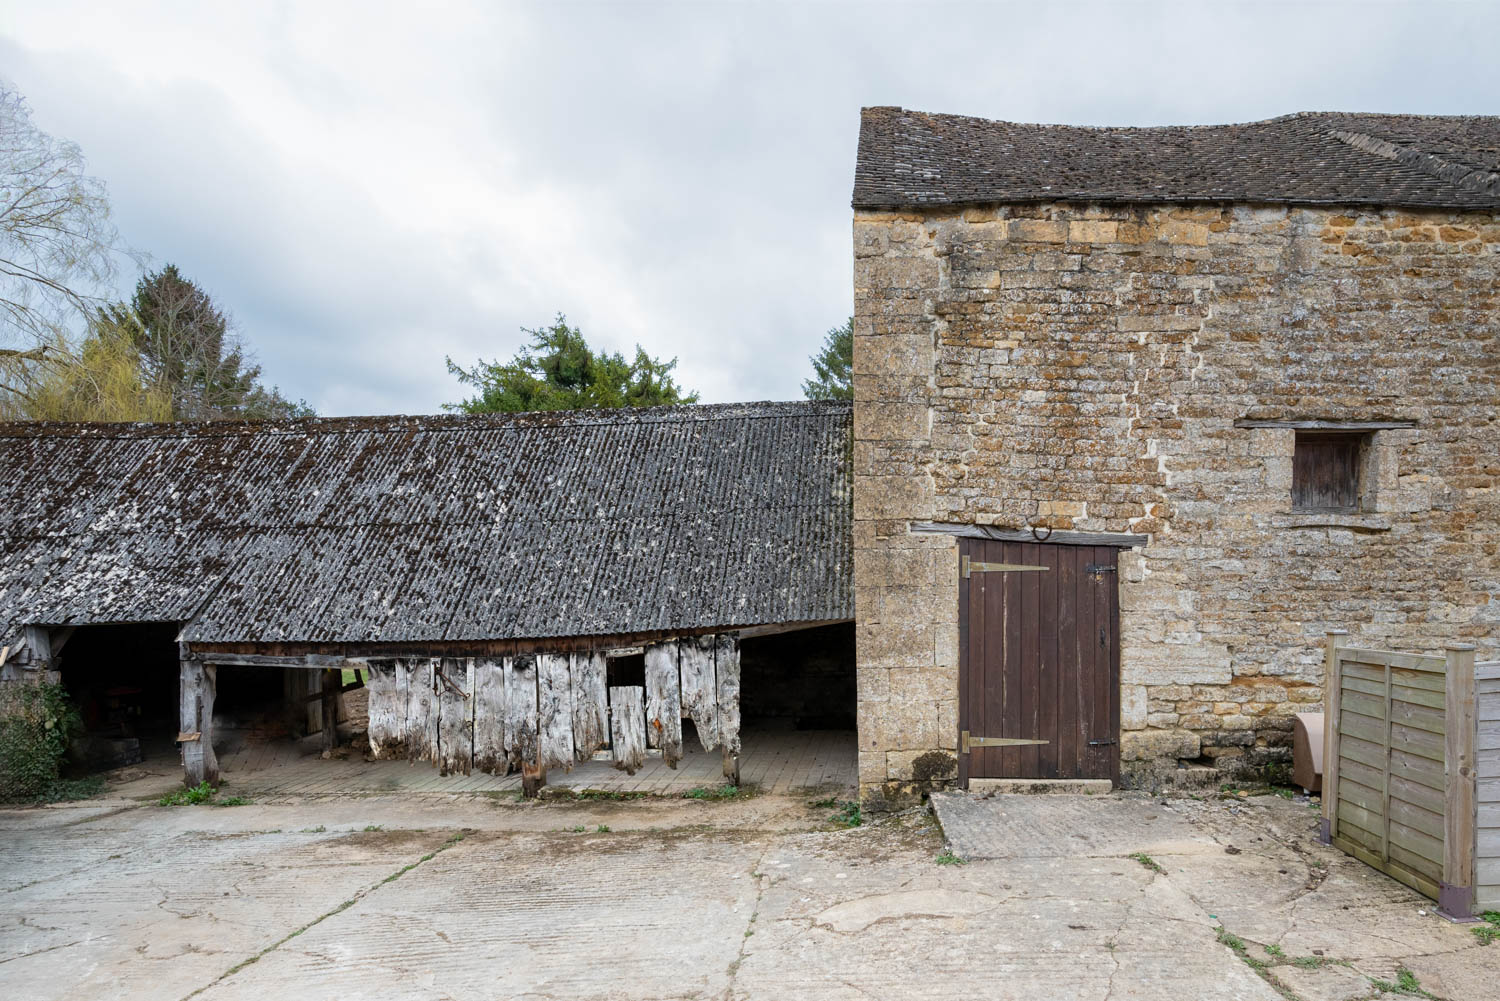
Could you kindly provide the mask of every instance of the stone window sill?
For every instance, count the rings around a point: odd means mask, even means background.
[[[1366,513],[1347,513],[1310,511],[1273,515],[1272,528],[1279,529],[1323,528],[1331,527],[1363,532],[1388,532],[1392,526],[1390,519],[1382,515]]]

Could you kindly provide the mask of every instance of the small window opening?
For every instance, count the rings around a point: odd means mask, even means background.
[[[1361,485],[1361,467],[1370,434],[1351,432],[1297,431],[1295,436],[1292,484],[1292,505],[1294,511],[1354,513],[1360,509]]]
[[[632,651],[628,653],[614,654],[607,654],[606,665],[606,684],[610,687],[644,687],[644,657],[643,652]]]

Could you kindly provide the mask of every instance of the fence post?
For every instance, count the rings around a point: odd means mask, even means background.
[[[1327,633],[1324,693],[1324,730],[1323,769],[1321,783],[1322,815],[1320,826],[1320,842],[1330,844],[1338,832],[1337,815],[1339,768],[1338,770],[1341,690],[1341,648],[1348,646],[1348,631],[1330,629]]]
[[[1475,848],[1476,756],[1475,646],[1471,644],[1451,643],[1446,646],[1445,703],[1445,783],[1443,875],[1440,887],[1438,912],[1452,920],[1467,920],[1473,918]]]

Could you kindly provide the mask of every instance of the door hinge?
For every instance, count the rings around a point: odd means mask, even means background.
[[[1114,745],[1118,743],[1117,738],[1108,738],[1106,739],[1091,740],[1087,742],[1089,746]]]
[[[961,558],[961,577],[969,580],[971,573],[994,572],[1046,571],[1050,569],[1046,566],[1011,564],[973,561],[966,555]]]
[[[977,737],[971,736],[969,731],[963,730],[960,735],[960,753],[970,753],[970,747],[998,747],[1040,745],[1050,743],[1045,740],[992,737]]]

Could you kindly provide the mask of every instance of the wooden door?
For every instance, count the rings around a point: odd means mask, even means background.
[[[1109,547],[960,539],[960,782],[966,786],[969,778],[1119,778],[1119,677],[1117,549]]]

